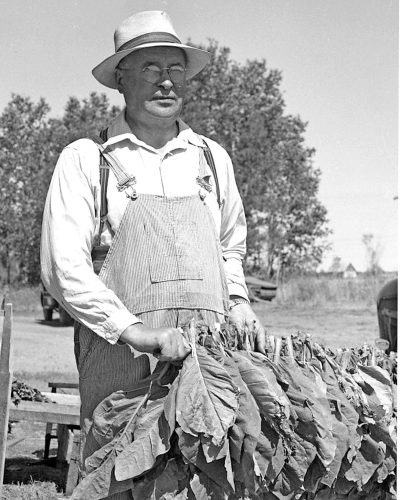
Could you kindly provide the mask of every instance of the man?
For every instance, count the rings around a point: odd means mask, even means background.
[[[46,287],[77,321],[75,329],[75,349],[80,379],[82,434],[85,441],[83,459],[99,447],[89,435],[93,410],[101,400],[115,390],[125,389],[150,373],[149,355],[136,352],[153,354],[161,361],[183,360],[191,352],[178,327],[194,318],[212,325],[228,318],[241,327],[247,323],[255,333],[255,347],[262,352],[264,348],[264,330],[249,304],[242,266],[245,249],[246,227],[242,203],[236,186],[231,162],[225,150],[209,139],[204,140],[180,120],[187,80],[199,72],[208,62],[210,53],[181,44],[166,13],[155,11],[135,14],[123,22],[115,32],[116,52],[92,70],[95,78],[104,85],[119,90],[127,106],[108,128],[106,141],[102,146],[88,139],[78,140],[64,149],[57,164],[49,191],[44,214],[42,244],[42,278]],[[102,198],[99,177],[100,149],[107,161],[102,164],[109,169],[106,196]],[[92,258],[98,248],[105,249],[107,254],[98,277],[94,270]],[[209,152],[215,165],[215,176],[210,169]],[[105,202],[108,206],[106,216],[103,211]]]

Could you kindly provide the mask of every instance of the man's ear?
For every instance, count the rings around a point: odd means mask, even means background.
[[[122,94],[123,92],[123,84],[122,80],[123,78],[123,73],[120,69],[116,68],[115,71],[115,77],[117,85],[117,88],[118,92]]]

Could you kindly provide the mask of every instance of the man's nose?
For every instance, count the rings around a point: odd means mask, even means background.
[[[161,76],[161,80],[159,84],[159,85],[168,90],[172,88],[174,84],[173,83],[170,78],[170,76],[166,68],[163,68]]]

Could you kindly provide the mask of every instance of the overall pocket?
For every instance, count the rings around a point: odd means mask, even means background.
[[[150,276],[152,283],[181,280],[203,280],[203,265],[196,222],[183,220],[178,224],[173,224],[170,222],[158,226],[157,231],[150,225],[145,225],[145,231],[147,243],[149,268],[150,268]]]

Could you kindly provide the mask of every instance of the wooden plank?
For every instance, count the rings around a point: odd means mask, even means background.
[[[54,403],[67,405],[80,406],[80,396],[78,395],[60,393],[48,392],[41,392],[41,394],[47,398],[52,402]]]
[[[22,420],[38,422],[50,422],[59,424],[74,425],[80,426],[80,410],[79,406],[73,405],[65,405],[49,403],[29,401],[22,401],[16,406],[11,404],[9,416],[10,420]]]
[[[57,427],[57,437],[58,441],[57,458],[57,467],[62,467],[65,462],[69,463],[71,458],[71,454],[73,441],[73,432],[68,426],[60,423]]]
[[[49,382],[48,385],[51,388],[56,388],[54,389],[61,388],[67,388],[78,389],[79,387],[79,383],[67,382]]]
[[[12,304],[9,303],[5,304],[3,328],[0,357],[0,496],[1,496],[4,474],[4,470],[6,451],[9,415],[12,378],[12,319]]]
[[[74,489],[78,483],[79,479],[79,462],[80,440],[80,434],[79,430],[73,430],[73,443],[71,453],[71,458],[68,470],[66,485],[66,492],[65,490],[66,497],[72,495]]]

